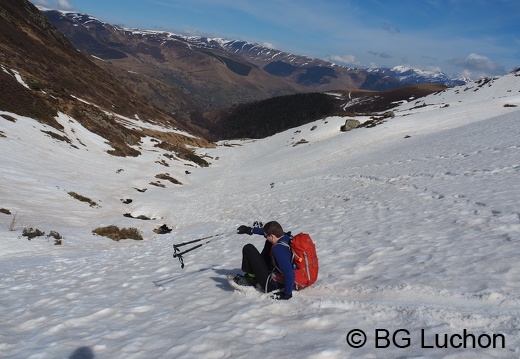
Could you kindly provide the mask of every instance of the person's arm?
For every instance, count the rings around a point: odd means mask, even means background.
[[[292,293],[295,279],[294,272],[291,261],[292,257],[291,251],[289,247],[282,245],[273,246],[273,255],[276,261],[278,267],[282,273],[284,280],[285,284],[284,293],[287,298],[279,298],[282,299],[288,299],[292,297]]]
[[[254,234],[263,235],[264,233],[263,227],[253,227],[252,229],[252,233]]]
[[[264,233],[264,231],[262,227],[250,227],[245,225],[241,225],[241,226],[237,228],[237,234],[250,234],[248,235],[256,234],[263,235]]]

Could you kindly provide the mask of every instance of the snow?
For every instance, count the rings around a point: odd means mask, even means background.
[[[1,65],[2,70],[8,74],[8,75],[13,76],[14,74],[14,76],[18,83],[19,83],[27,89],[30,89],[29,85],[23,80],[19,72],[15,70],[10,69],[8,70],[5,66]]]
[[[422,98],[395,108],[395,117],[373,128],[360,128],[345,133],[338,131],[346,118],[330,117],[261,140],[225,141],[215,148],[200,150],[212,164],[207,168],[191,167],[187,162],[167,159],[148,137],[140,146],[141,157],[123,158],[107,155],[108,143],[62,113],[58,119],[71,143],[62,142],[41,131],[59,132],[24,116],[0,111],[16,119],[16,123],[0,117],[1,152],[0,207],[11,211],[10,215],[0,213],[0,353],[2,358],[282,358],[520,358],[520,123],[520,78],[511,74],[484,84],[474,83]],[[263,237],[234,234],[237,226],[258,221],[278,220],[286,230],[309,232],[317,245],[321,276],[313,287],[295,293],[290,301],[273,301],[267,296],[235,292],[228,285],[226,275],[240,273],[241,247],[250,241],[261,248]],[[92,229],[107,225],[140,228],[145,241],[118,241],[92,235]],[[171,245],[215,234],[222,234],[184,256],[184,270],[174,258]],[[20,234],[25,226],[61,233],[64,244],[55,246],[53,238],[41,237],[28,240]],[[167,172],[184,185],[151,186],[156,174]],[[368,335],[365,346],[352,348],[346,339],[357,328]],[[94,208],[67,195],[70,190],[92,199],[99,205]],[[458,348],[462,337],[469,333],[481,341]],[[165,223],[174,230],[166,235],[155,234],[152,229]],[[124,212],[157,219],[145,221],[124,217]],[[446,337],[453,339],[448,348],[441,347]],[[496,339],[494,345],[486,345],[485,338]],[[385,342],[383,330],[388,330],[390,342]],[[120,202],[128,197],[134,200],[130,205]],[[309,143],[294,146],[302,138]],[[171,167],[158,164],[164,159]]]

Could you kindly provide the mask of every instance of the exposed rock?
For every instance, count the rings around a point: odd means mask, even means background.
[[[346,132],[351,130],[360,126],[360,121],[353,119],[348,119],[344,122],[346,123],[340,127],[340,129],[342,132]]]
[[[158,234],[166,234],[171,232],[173,230],[170,228],[165,224],[162,225],[154,229],[153,232],[157,233]]]

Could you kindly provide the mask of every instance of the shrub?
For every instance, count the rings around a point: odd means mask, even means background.
[[[39,230],[39,229],[28,228],[24,228],[22,232],[22,236],[27,237],[29,241],[30,240],[36,237],[43,236],[46,234],[44,232]]]
[[[55,231],[51,231],[49,235],[46,237],[52,237],[57,240],[63,238],[59,233]]]
[[[44,86],[42,84],[34,82],[29,82],[28,85],[30,89],[38,91],[42,91],[44,88]]]
[[[180,154],[178,155],[182,158],[190,161],[195,163],[201,167],[209,167],[209,163],[205,160],[193,152],[189,151],[187,151]]]
[[[62,244],[62,240],[63,238],[59,233],[55,231],[51,231],[49,235],[46,237],[53,237],[55,240],[54,245],[60,245]]]
[[[123,228],[121,229],[114,225],[110,225],[112,226],[100,227],[91,231],[95,234],[102,236],[107,237],[115,241],[118,241],[122,239],[126,239],[143,240],[142,236],[139,230],[135,228]]]

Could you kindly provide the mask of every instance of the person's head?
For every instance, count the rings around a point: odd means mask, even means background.
[[[273,242],[277,241],[280,238],[285,234],[283,230],[283,229],[279,223],[275,221],[271,221],[271,222],[266,223],[263,228],[264,233],[264,237],[270,241]]]

